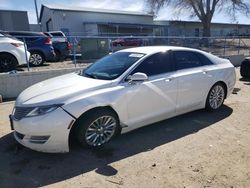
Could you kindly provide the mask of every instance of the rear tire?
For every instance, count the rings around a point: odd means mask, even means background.
[[[90,111],[92,112],[85,115],[87,116],[82,116],[79,120],[79,121],[75,130],[75,134],[76,138],[81,145],[86,147],[98,147],[103,145],[110,141],[118,132],[119,130],[119,121],[117,116],[113,111],[106,109],[96,109],[98,110]]]
[[[18,63],[17,59],[13,56],[9,54],[0,54],[0,72],[7,72],[13,70],[15,70],[18,64]]]
[[[206,102],[206,109],[209,111],[214,111],[218,109],[223,105],[226,95],[226,91],[223,85],[224,84],[218,83],[216,83],[210,90],[207,97]]]
[[[55,60],[53,61],[58,62],[62,61],[61,53],[59,51],[55,51],[56,56],[55,54]]]
[[[41,52],[33,51],[30,56],[29,62],[33,67],[34,65],[34,67],[43,65],[43,64],[45,60],[44,56]]]
[[[240,72],[241,76],[244,78],[250,78],[250,60],[245,60],[241,63]]]

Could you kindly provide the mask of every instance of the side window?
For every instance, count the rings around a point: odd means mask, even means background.
[[[174,70],[174,66],[172,62],[171,61],[170,53],[168,52],[164,52],[166,53],[158,53],[151,56],[144,60],[138,67],[133,70],[131,74],[138,73],[136,72],[141,72],[147,74],[147,76],[151,76],[165,73],[170,72]]]
[[[199,58],[203,65],[213,65],[213,63],[205,56],[199,53],[196,53],[196,54]]]
[[[177,66],[177,69],[180,70],[184,69],[191,68],[199,67],[203,65],[201,61],[197,55],[195,55],[197,54],[192,52],[186,51],[175,51],[174,54]]]

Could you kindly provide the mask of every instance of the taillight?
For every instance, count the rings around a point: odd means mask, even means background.
[[[68,42],[67,43],[67,48],[68,50],[72,48],[72,44]]]
[[[11,43],[12,45],[16,47],[20,47],[23,46],[23,43]]]
[[[52,42],[51,38],[48,37],[46,38],[44,43],[47,44],[51,45],[52,43]]]

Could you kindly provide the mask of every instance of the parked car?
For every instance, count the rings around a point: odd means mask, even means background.
[[[143,47],[127,49],[114,53],[103,58],[79,73],[73,73],[44,81],[30,87],[20,94],[16,101],[13,113],[10,117],[15,139],[24,146],[38,151],[47,152],[69,152],[69,139],[70,135],[75,137],[83,146],[94,147],[100,146],[106,143],[117,134],[124,133],[143,126],[175,116],[195,110],[205,108],[211,111],[215,111],[221,107],[224,101],[232,92],[236,81],[235,70],[233,65],[227,60],[202,51],[180,47]]]
[[[44,34],[52,38],[52,44],[54,48],[56,56],[55,55],[55,60],[56,62],[65,60],[69,55],[70,54],[70,50],[71,46],[67,38],[63,32],[59,31],[55,31],[51,32],[45,32]]]
[[[241,76],[244,78],[250,78],[250,57],[248,57],[241,63],[240,72]]]
[[[34,66],[38,66],[42,65],[45,61],[54,61],[55,56],[55,52],[53,47],[52,44],[51,38],[47,36],[40,32],[22,32],[10,31],[4,33],[7,34],[16,38],[22,41],[25,40],[28,50],[31,54],[29,61],[30,64]]]
[[[139,38],[134,38],[130,37],[132,38],[123,38],[117,39],[113,41],[112,40],[112,45],[115,46],[136,46],[134,47],[138,46],[142,46],[143,44],[143,40]]]
[[[12,70],[16,68],[16,66],[26,64],[28,59],[29,59],[30,54],[27,50],[25,55],[25,48],[24,43],[18,40],[13,39],[8,37],[1,34],[0,35],[0,72],[4,72]]]

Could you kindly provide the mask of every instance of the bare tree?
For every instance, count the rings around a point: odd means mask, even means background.
[[[149,6],[151,10],[151,12],[157,13],[162,6],[172,6],[180,12],[184,10],[189,11],[191,17],[198,17],[198,19],[202,22],[203,28],[203,37],[207,37],[211,36],[211,31],[210,27],[211,25],[211,21],[214,15],[215,11],[228,13],[227,14],[227,15],[234,19],[236,18],[236,12],[240,12],[248,16],[250,12],[250,5],[249,0],[146,0],[146,1]]]

